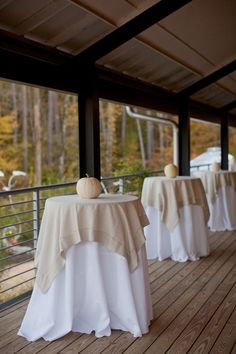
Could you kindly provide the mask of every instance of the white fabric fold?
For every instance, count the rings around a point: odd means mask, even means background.
[[[144,230],[146,238],[147,259],[157,259],[161,261],[167,258],[170,258],[175,261],[184,262],[188,260],[195,261],[199,259],[199,257],[207,256],[209,253],[208,230],[207,226],[204,222],[203,210],[202,210],[201,206],[195,205],[188,205],[179,209],[180,220],[174,229],[170,231],[162,221],[161,212],[152,207],[146,207],[145,210],[150,221],[150,225],[146,226]]]
[[[219,193],[219,189],[222,187],[232,187],[236,192],[236,172],[230,171],[220,171],[216,172],[210,171],[196,171],[193,175],[200,177],[202,181],[204,188],[208,198],[209,202],[214,203]]]
[[[126,259],[122,256],[109,250],[97,242],[83,241],[69,249],[66,253],[66,262],[64,267],[55,277],[47,293],[42,293],[36,282],[25,316],[18,333],[30,341],[34,341],[40,338],[51,341],[61,337],[71,331],[90,334],[94,330],[97,337],[107,336],[111,335],[111,329],[118,329],[130,332],[136,337],[148,332],[149,323],[153,317],[147,266],[145,245],[142,246],[138,253],[138,266],[131,274]]]

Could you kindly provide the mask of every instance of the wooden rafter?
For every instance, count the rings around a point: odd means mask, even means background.
[[[219,109],[223,112],[228,112],[235,108],[236,106],[236,100],[233,101],[226,105],[220,108],[222,109]]]
[[[28,39],[11,34],[4,30],[0,30],[0,49],[10,53],[20,54],[21,55],[28,58],[33,58],[39,61],[56,65],[62,65],[66,63],[71,56],[60,51],[56,49],[50,48],[47,46],[40,44]]]
[[[87,61],[94,62],[106,55],[118,47],[161,20],[168,16],[182,7],[193,0],[161,0],[156,4],[152,6],[143,12],[110,33],[103,38],[86,49],[81,53],[76,56],[73,60],[76,64],[81,62],[86,63]]]
[[[204,77],[198,81],[189,86],[183,90],[177,93],[177,97],[183,96],[188,97],[201,90],[217,81],[231,73],[236,70],[236,60],[233,60],[233,61],[227,64],[219,69]]]

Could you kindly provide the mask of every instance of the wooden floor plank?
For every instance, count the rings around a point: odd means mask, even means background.
[[[209,257],[202,258],[198,261],[180,263],[169,260],[160,262],[155,260],[149,261],[149,276],[152,293],[154,316],[149,333],[139,338],[135,338],[129,333],[121,331],[112,331],[111,337],[96,338],[94,334],[89,335],[71,332],[65,336],[53,342],[48,342],[42,339],[32,343],[21,337],[17,336],[17,332],[24,315],[29,300],[26,300],[0,312],[0,354],[34,354],[38,353],[47,354],[62,353],[66,354],[81,353],[87,354],[144,353],[166,353],[170,354],[201,353],[236,353],[236,232],[216,232],[209,235],[211,253]]]
[[[14,329],[6,333],[5,335],[1,336],[0,341],[1,346],[0,344],[0,346],[1,348],[14,341],[17,337],[18,328],[14,328]],[[0,352],[1,354],[1,349]]]
[[[224,264],[212,278],[212,276],[208,279],[207,283],[201,281],[201,280],[187,291],[186,292],[185,296],[189,297],[190,302],[188,302],[179,314],[171,321],[170,325],[166,328],[149,348],[146,352],[150,354],[156,354],[166,352],[170,346],[178,337],[191,320],[193,316],[195,316],[199,310],[209,297],[215,292],[221,281],[228,273],[228,272],[232,267],[230,260]],[[169,317],[164,313],[163,320]],[[181,297],[180,305],[184,303]],[[231,257],[235,257],[235,253],[234,255]],[[177,312],[175,310],[175,315]],[[197,291],[194,289],[197,288]],[[178,307],[181,309],[181,306]],[[194,293],[194,297],[192,296]]]
[[[22,307],[23,306],[27,306],[27,305],[29,301],[30,297],[29,297],[25,298],[25,299],[21,301],[16,304],[10,306],[5,309],[2,309],[0,312],[0,318],[5,317],[6,317],[6,315],[10,313],[15,311],[17,309]]]
[[[152,264],[148,267],[149,274],[150,276],[153,272],[157,272],[155,271],[162,269],[160,268],[165,267],[172,268],[170,267],[176,263],[174,261],[166,260],[165,260],[161,262],[157,262],[157,260],[154,260]]]
[[[204,350],[209,352],[226,323],[232,311],[235,306],[236,298],[236,286],[234,286],[229,293],[205,328],[194,344],[189,353],[195,353],[199,352],[199,348],[204,348]],[[223,298],[225,292],[227,292],[228,288],[231,284],[229,283],[223,282],[219,288],[219,292],[215,292],[214,297],[212,301],[216,300],[217,294],[220,300],[220,291]],[[234,283],[235,281],[236,272],[233,272],[234,280],[233,278]],[[224,283],[226,288],[222,288]]]
[[[0,332],[1,336],[5,335],[5,334],[13,329],[17,328],[21,322],[25,313],[26,309],[26,304],[15,311],[8,314],[7,316],[0,319]]]
[[[164,263],[164,264],[161,268],[159,267],[154,271],[150,274],[149,275],[149,279],[150,283],[157,280],[160,277],[167,272],[176,267],[177,264],[178,266],[178,263],[170,260],[169,261]],[[158,261],[157,261],[156,263],[162,263]]]
[[[59,352],[65,348],[73,342],[83,334],[70,332],[66,335],[52,342],[49,342],[42,339],[38,340],[35,342],[31,343],[27,346],[18,352],[17,354],[34,354],[38,353],[43,354],[47,353],[54,354]]]
[[[226,277],[220,284],[213,294],[205,303],[199,311],[188,324],[184,331],[179,335],[172,348],[168,349],[168,354],[187,352],[190,348],[190,353],[197,353],[200,349],[198,348],[204,348],[205,352],[209,352],[211,348],[234,309],[236,301],[236,287],[235,283],[236,275],[236,269],[234,261],[231,270]],[[197,341],[194,343],[196,337]],[[194,346],[191,348],[193,342]],[[235,252],[234,256],[236,256]]]
[[[127,335],[124,341],[123,336],[117,338],[117,340],[108,347],[104,352],[105,353],[113,352],[116,353],[122,353],[125,349],[128,346],[134,342],[136,340],[131,336],[133,335]],[[161,281],[164,277],[165,279],[164,284],[167,279],[165,278],[167,274],[173,271],[173,268],[171,268],[171,271],[164,274],[159,278],[159,286],[161,283]],[[228,243],[225,245],[228,246],[234,241],[232,240],[228,240]],[[181,263],[177,263],[176,266],[182,268]],[[225,239],[225,237],[223,240],[219,240],[219,244],[223,243]],[[196,262],[190,262],[188,263],[193,265]],[[162,290],[165,288],[161,288]],[[160,289],[159,292],[160,293],[161,293]],[[168,279],[171,278],[170,276]],[[183,276],[182,274],[181,277]],[[164,293],[163,296],[165,295]]]
[[[201,267],[202,267],[203,271],[205,270],[205,265],[207,261],[212,262],[213,260],[211,256],[210,260],[209,261],[209,257],[205,258],[201,258],[199,261],[193,262],[187,261],[189,262],[179,263],[175,264],[175,268],[171,268],[170,272],[165,275],[162,279],[157,279],[153,282],[151,284],[151,288],[152,292],[155,290],[159,289],[163,282],[167,287],[167,281],[171,279],[171,283],[173,286],[172,276],[171,278],[170,276],[168,280],[168,275],[172,273],[173,275],[178,272],[179,272],[178,277],[173,280],[177,282],[177,283],[183,279],[186,275],[190,273],[195,269]],[[221,249],[219,251],[221,254],[227,246],[233,242],[233,239],[223,237],[223,239],[219,241],[219,243],[215,243],[212,247],[212,251],[213,251],[218,248],[220,243]],[[153,300],[155,303],[155,296],[153,296]],[[214,254],[214,259],[217,255],[218,254]]]
[[[236,344],[235,344],[230,353],[231,354],[236,354]]]
[[[68,354],[68,353],[72,354],[76,354],[81,352],[89,345],[95,341],[96,341],[96,337],[95,337],[94,333],[90,334],[84,334],[79,337],[80,338],[76,340],[68,346],[62,350],[61,349],[60,353],[64,353]]]
[[[207,285],[212,276],[220,271],[223,265],[232,254],[236,246],[236,242],[233,240],[234,246],[232,250],[232,244],[228,245],[228,252],[222,253],[220,257],[217,257],[214,263],[210,266],[206,263],[209,263],[211,258],[215,259],[215,254],[205,259],[206,265],[206,270],[201,273],[200,278],[197,271],[191,273],[187,280],[185,279],[182,283],[186,284],[181,286],[181,294],[178,294],[178,298],[173,303],[173,297],[175,300],[175,292],[179,292],[180,285],[175,286],[175,291],[172,291],[154,306],[154,311],[155,319],[153,322],[148,335],[135,341],[134,344],[129,347],[125,353],[134,353],[136,354],[145,352],[161,334],[171,323],[196,295],[201,290],[203,286]],[[192,278],[195,272],[194,281]],[[184,293],[184,297],[180,295]],[[168,336],[168,341],[170,336],[166,333]]]
[[[232,349],[236,342],[236,307],[235,307],[223,330],[212,348],[210,352],[212,354],[219,354],[230,353]]]
[[[124,332],[120,331],[112,331],[112,335],[108,337],[105,337],[97,339],[86,348],[83,350],[82,351],[83,354],[92,354],[90,353],[96,354],[100,353],[112,344],[117,338],[122,337],[123,339]],[[133,336],[129,333],[125,333],[128,334],[131,336]],[[125,337],[124,338],[125,340]]]
[[[204,260],[203,259],[198,262],[189,262],[187,266],[182,270],[172,279],[166,282],[162,288],[162,292],[158,291],[152,294],[153,303],[154,311],[155,315],[160,314],[160,309],[162,308],[166,309],[170,304],[183,294],[185,290],[189,288],[198,278],[205,275],[206,268],[210,268],[213,273],[215,268],[218,269],[222,265],[226,258],[227,254],[223,252],[215,252],[213,256],[213,254]],[[223,247],[225,247],[231,252],[232,242],[231,239],[229,242],[225,243]],[[163,289],[166,291],[163,294]]]
[[[1,348],[1,352],[0,353],[9,354],[17,353],[20,350],[25,347],[29,345],[29,342],[24,338],[16,335],[16,339],[10,343],[6,345]]]

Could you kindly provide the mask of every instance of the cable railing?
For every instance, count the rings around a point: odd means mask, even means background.
[[[34,257],[44,205],[47,198],[54,195],[59,195],[68,193],[73,194],[75,189],[75,182],[61,184],[20,189],[18,190],[9,190],[0,192],[0,308],[6,307],[8,303],[22,295],[27,293],[32,290],[35,276]]]
[[[66,183],[20,189],[0,192],[0,309],[5,307],[15,299],[29,293],[32,289],[35,277],[35,273],[34,258],[40,226],[42,216],[46,199],[52,196],[71,194],[75,194],[76,181]],[[122,194],[127,193],[139,195],[140,197],[143,181],[146,176],[159,175],[163,175],[163,170],[157,170],[144,173],[138,173],[122,175],[118,176],[102,177],[101,181],[104,193],[118,193]],[[210,165],[207,164],[203,166],[208,169]],[[194,166],[195,171],[199,167],[201,166]]]
[[[52,196],[71,194],[76,194],[75,190],[76,182],[69,182],[67,183],[57,184],[4,191],[0,192],[0,309],[5,307],[14,300],[25,294],[29,294],[32,289],[35,277],[35,273],[34,258],[40,226],[42,216],[46,199]],[[140,195],[143,180],[146,176],[162,174],[163,170],[158,170],[145,173],[138,173],[119,176],[114,176],[101,178],[104,193],[130,193]]]

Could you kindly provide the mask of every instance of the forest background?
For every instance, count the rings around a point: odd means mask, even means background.
[[[1,181],[6,184],[13,170],[20,170],[27,173],[27,180],[23,182],[29,186],[45,184],[52,184],[67,181],[77,181],[79,174],[78,109],[78,103],[77,96],[8,82],[0,81],[0,169],[4,174]],[[132,119],[127,114],[124,105],[100,100],[100,136],[101,158],[101,173],[103,177],[112,176],[163,169],[166,164],[173,162],[173,135],[171,126]],[[205,151],[207,147],[220,146],[220,126],[211,124],[191,119],[191,159]],[[155,117],[167,118],[178,122],[178,117],[161,112],[151,111],[140,108],[135,108],[137,112]],[[230,152],[236,157],[236,128],[230,128]]]

